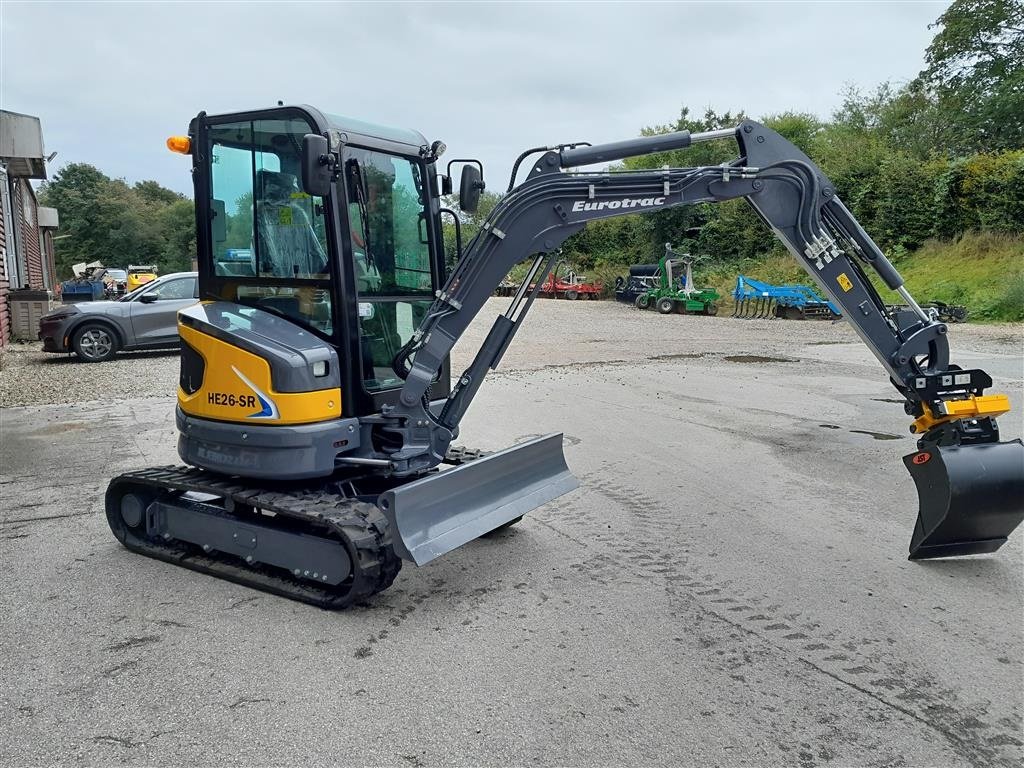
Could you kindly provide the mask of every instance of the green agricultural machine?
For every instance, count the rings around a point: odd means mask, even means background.
[[[718,310],[717,300],[721,297],[716,290],[710,289],[696,289],[692,276],[693,258],[688,254],[681,254],[672,250],[670,243],[665,243],[665,253],[659,261],[659,270],[656,276],[657,286],[648,291],[637,296],[635,304],[638,309],[656,308],[661,314],[679,313],[690,314],[716,315]]]

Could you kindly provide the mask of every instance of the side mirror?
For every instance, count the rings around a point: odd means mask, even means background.
[[[328,141],[326,137],[315,134],[306,134],[302,140],[301,174],[303,191],[312,196],[323,197],[329,192],[333,174],[333,159],[330,153]]]
[[[441,183],[441,195],[451,195],[453,192],[453,182],[450,175],[440,175]]]
[[[478,208],[482,191],[485,187],[480,170],[474,165],[464,165],[462,171],[460,185],[459,202],[460,208],[467,213],[474,213]]]
[[[140,303],[147,304],[155,303],[160,298],[158,292],[153,291],[140,296],[139,299]]]

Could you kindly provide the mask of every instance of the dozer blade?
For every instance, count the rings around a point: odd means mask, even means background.
[[[904,461],[918,489],[920,509],[910,547],[909,559],[914,560],[995,552],[1024,518],[1024,443],[1018,439],[1013,441],[941,447],[934,446],[904,457]]]
[[[378,505],[391,521],[394,533],[393,546],[399,556],[422,565],[521,516],[578,487],[578,482],[567,467],[562,448],[562,434],[558,433],[531,440],[448,470],[399,486],[380,495]]]

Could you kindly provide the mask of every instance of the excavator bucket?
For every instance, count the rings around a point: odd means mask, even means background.
[[[398,533],[393,546],[401,557],[422,565],[464,544],[515,520],[536,508],[578,487],[578,482],[567,467],[562,448],[562,434],[558,433],[531,440],[459,466],[414,481],[381,494],[377,503]]]
[[[920,509],[910,547],[909,559],[914,560],[995,552],[1024,518],[1024,444],[1018,439],[1013,441],[940,447],[932,446],[903,458],[918,490]]]

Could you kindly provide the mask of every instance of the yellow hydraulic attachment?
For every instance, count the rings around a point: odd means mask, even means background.
[[[916,419],[911,426],[911,431],[916,434],[921,434],[940,424],[958,420],[985,417],[995,417],[1009,412],[1010,406],[1008,396],[1004,394],[991,394],[982,396],[970,395],[966,399],[946,401],[941,402],[939,406],[940,412],[936,414],[932,412],[927,403],[923,405],[923,415]]]

